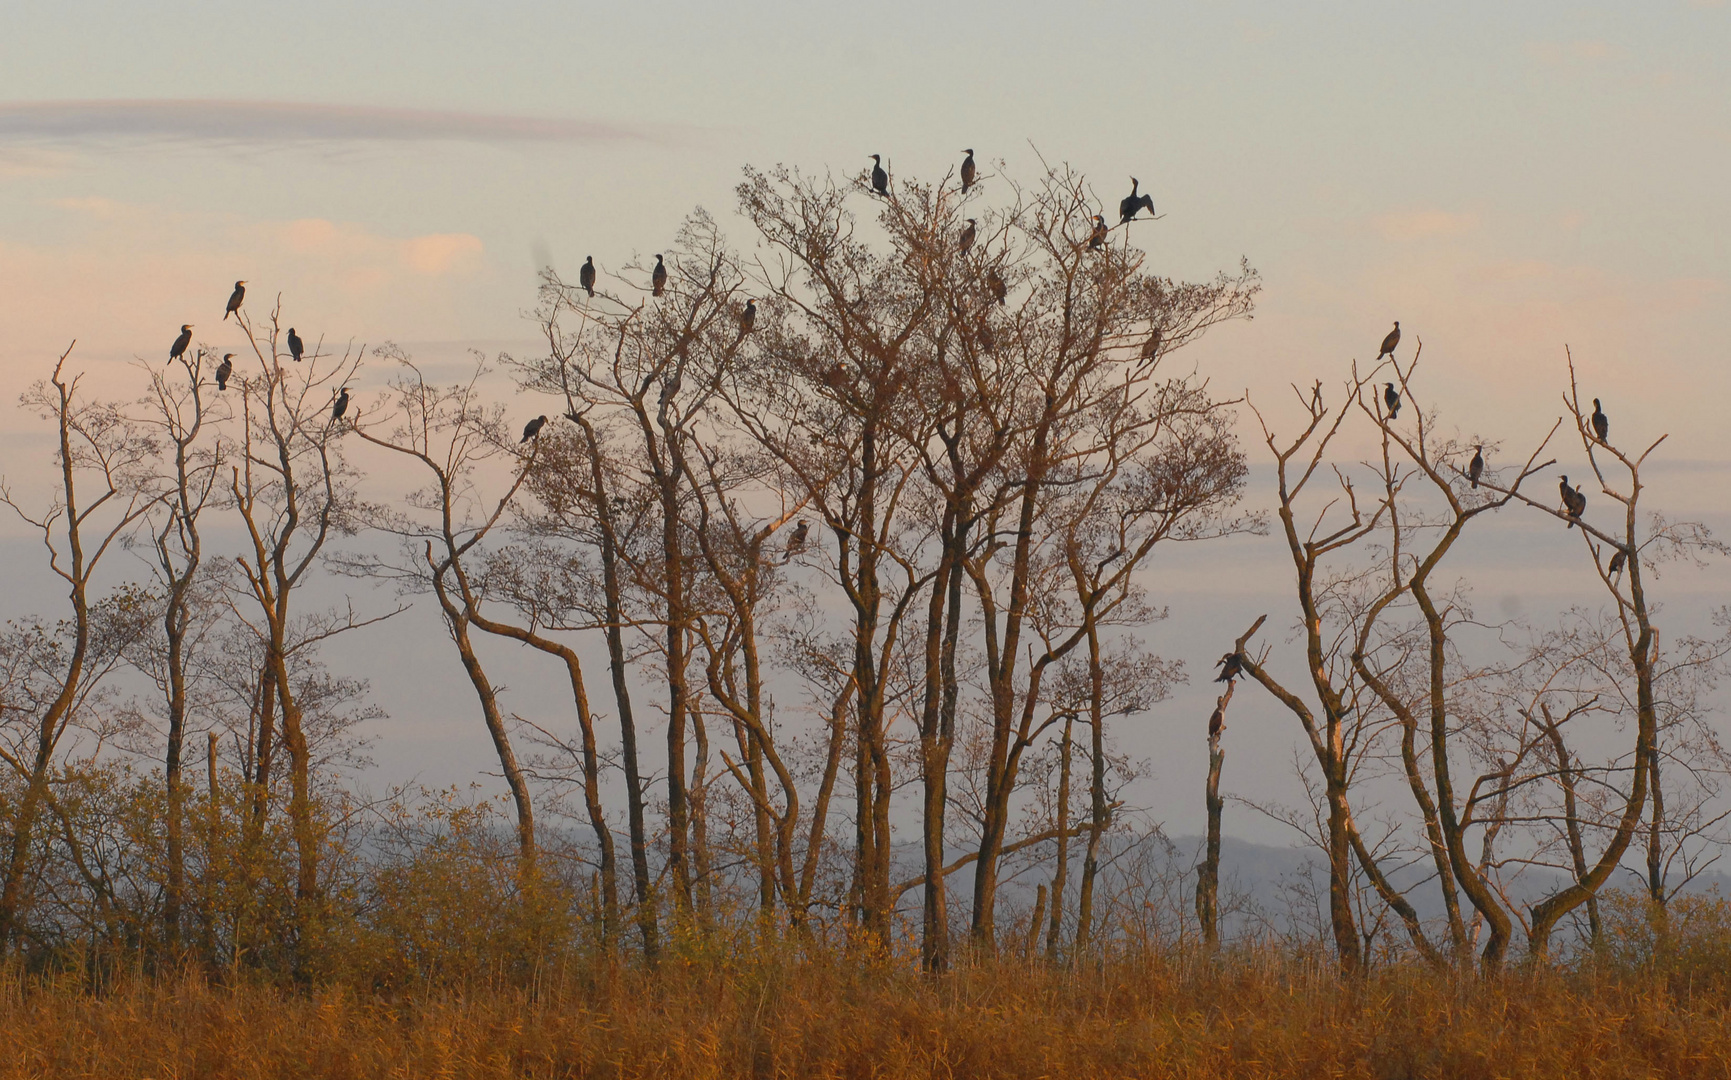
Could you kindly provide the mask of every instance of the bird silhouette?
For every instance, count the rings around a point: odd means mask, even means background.
[[[1099,250],[1105,243],[1109,232],[1102,215],[1095,215],[1093,228],[1089,239],[1088,246],[1090,250]]]
[[[304,344],[294,328],[290,327],[287,334],[287,344],[293,360],[297,362],[301,361],[304,351]]]
[[[1476,445],[1474,455],[1468,467],[1468,477],[1472,487],[1476,489],[1480,478],[1484,472],[1485,462],[1482,453],[1482,445]]]
[[[977,322],[976,337],[982,349],[989,354],[996,351],[996,342],[995,337],[986,318],[982,315]]]
[[[1394,352],[1400,341],[1400,333],[1399,322],[1395,320],[1392,331],[1384,339],[1377,357],[1379,361],[1385,356],[1392,357]]]
[[[782,561],[784,565],[792,559],[803,547],[809,535],[809,524],[806,520],[801,519],[787,541],[784,548],[784,556]]]
[[[1592,428],[1598,441],[1602,444],[1606,443],[1608,436],[1608,417],[1604,414],[1599,398],[1594,398],[1594,411],[1591,417]]]
[[[1215,743],[1224,729],[1225,697],[1223,696],[1217,699],[1217,704],[1210,717],[1208,728],[1208,739],[1211,744]]]
[[[888,175],[882,166],[880,154],[871,154],[874,164],[871,174],[871,185],[875,194],[886,197],[888,196]]]
[[[596,272],[592,256],[587,256],[584,264],[579,273],[579,283],[589,297],[593,297],[595,293]]]
[[[182,324],[181,332],[172,344],[169,355],[170,362],[181,358],[190,344],[192,336],[191,332],[192,324]]]
[[[1396,418],[1401,405],[1401,397],[1395,388],[1392,382],[1385,383],[1384,401],[1388,411],[1388,416],[1391,421]]]
[[[340,391],[334,403],[331,416],[333,421],[340,420],[346,411],[350,400],[348,388],[344,386]]]
[[[757,312],[754,299],[748,299],[739,319],[739,331],[735,345],[754,329]]]
[[[1000,305],[1005,305],[1007,296],[1007,286],[998,271],[994,268],[988,271],[986,281],[988,291],[994,300]]]
[[[959,254],[964,255],[970,250],[974,243],[977,235],[976,226],[976,219],[969,218],[966,228],[962,231],[959,241]]]
[[[224,355],[219,365],[214,372],[218,392],[226,390],[226,384],[233,371],[232,353]]]
[[[1147,360],[1156,358],[1162,343],[1162,329],[1156,325],[1140,349],[1140,359]]]
[[[229,315],[236,314],[243,303],[245,292],[245,281],[237,280],[227,304],[224,318],[225,322]]]
[[[1152,215],[1154,214],[1154,205],[1150,195],[1144,194],[1138,197],[1139,180],[1132,176],[1132,190],[1130,194],[1120,201],[1121,224],[1134,220],[1140,210],[1145,209]]]
[[[1214,682],[1230,682],[1242,673],[1243,655],[1235,651],[1224,655],[1217,665],[1221,669]]]
[[[657,297],[662,296],[668,279],[668,273],[664,264],[662,254],[657,254],[656,259],[656,264],[652,272],[652,294]]]
[[[527,422],[520,440],[520,445],[538,436],[548,419],[547,415],[540,415]]]
[[[1615,575],[1619,573],[1624,569],[1627,557],[1627,553],[1622,549],[1618,549],[1614,553],[1609,563],[1608,570],[1608,574]]]
[[[1567,525],[1571,530],[1580,519],[1587,505],[1587,499],[1578,484],[1571,488],[1568,478],[1565,474],[1561,477],[1559,486],[1563,504],[1567,516],[1571,519]]]
[[[971,148],[964,151],[966,155],[960,169],[960,176],[962,187],[962,192],[965,194],[975,182],[976,174],[976,166],[974,158],[974,152]]]

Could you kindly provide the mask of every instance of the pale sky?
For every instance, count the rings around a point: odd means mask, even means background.
[[[787,164],[851,175],[879,152],[901,173],[937,177],[965,146],[1030,178],[1035,148],[1085,170],[1108,199],[1138,175],[1165,219],[1138,235],[1158,272],[1200,278],[1248,257],[1266,283],[1256,321],[1217,329],[1190,357],[1221,391],[1277,402],[1287,381],[1340,380],[1351,358],[1368,359],[1393,318],[1427,347],[1421,379],[1450,420],[1520,447],[1558,416],[1565,344],[1622,431],[1671,432],[1661,508],[1727,525],[1731,452],[1722,413],[1731,396],[1731,208],[1731,5],[1667,0],[1643,4],[937,4],[229,3],[25,3],[8,10],[0,63],[0,473],[43,451],[40,425],[10,404],[74,337],[91,372],[130,397],[132,356],[160,360],[182,321],[219,348],[237,343],[219,316],[232,281],[246,277],[255,315],[279,292],[302,337],[401,343],[429,359],[529,345],[536,266],[547,258],[568,273],[590,253],[605,270],[661,248],[694,205],[717,212],[736,244],[751,240],[730,212],[741,165]],[[1241,611],[1289,619],[1282,550],[1249,543],[1219,555],[1185,552],[1173,610],[1242,627]],[[477,719],[459,703],[445,718],[380,673],[390,760],[447,781],[486,750]],[[1567,588],[1536,575],[1547,554],[1485,562],[1488,602],[1567,606]],[[1728,600],[1726,574],[1667,578],[1697,610]],[[1252,776],[1284,776],[1284,743],[1241,765]],[[0,570],[0,618],[21,614],[36,581],[8,590]],[[1189,769],[1173,821],[1192,815]],[[431,649],[440,643],[429,612],[419,614]]]

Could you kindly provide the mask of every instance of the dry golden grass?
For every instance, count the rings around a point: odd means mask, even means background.
[[[774,957],[702,963],[667,963],[655,974],[621,966],[545,979],[538,993],[511,988],[429,993],[392,1002],[333,987],[302,996],[264,987],[136,980],[100,993],[14,978],[0,996],[0,1076],[121,1078],[460,1077],[873,1077],[1167,1077],[1560,1078],[1731,1077],[1731,1029],[1724,989],[1678,993],[1653,976],[1519,973],[1488,982],[1396,966],[1353,986],[1303,964],[1246,956],[1215,967],[1174,959],[1113,963],[1080,974],[1011,964],[971,968],[941,979],[925,979],[902,965]]]

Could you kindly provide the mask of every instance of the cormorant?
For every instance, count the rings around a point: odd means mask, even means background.
[[[1594,411],[1591,418],[1592,427],[1597,439],[1601,444],[1605,444],[1608,436],[1608,418],[1604,413],[1599,399],[1594,398]]]
[[[1578,485],[1571,488],[1568,478],[1565,474],[1561,478],[1559,487],[1565,512],[1570,519],[1567,527],[1572,529],[1585,510],[1587,501],[1585,495],[1580,490]]]
[[[1242,673],[1243,658],[1241,654],[1234,652],[1224,655],[1218,665],[1221,669],[1214,682],[1230,682]]]
[[[227,304],[224,318],[225,322],[229,315],[237,313],[244,300],[246,282],[237,280]]]
[[[1105,243],[1109,232],[1102,215],[1094,215],[1095,224],[1091,233],[1088,245],[1090,250],[1099,250]]]
[[[549,418],[545,415],[540,415],[528,422],[524,429],[520,445],[537,436]]]
[[[1392,382],[1385,383],[1384,402],[1388,409],[1389,420],[1396,419],[1401,403],[1401,398]]]
[[[976,165],[974,159],[974,151],[970,148],[965,151],[966,156],[961,166],[960,175],[962,186],[962,193],[966,193],[975,181],[976,173]]]
[[[753,330],[757,312],[754,299],[748,299],[739,319],[739,333],[736,344]]]
[[[1121,223],[1127,223],[1134,219],[1140,210],[1145,209],[1152,215],[1154,211],[1154,206],[1151,195],[1144,194],[1138,197],[1139,180],[1132,176],[1132,192],[1120,202]]]
[[[181,358],[191,342],[191,332],[192,324],[183,324],[180,333],[171,346],[169,357],[170,362]]]
[[[662,296],[667,282],[668,274],[664,264],[662,254],[657,254],[656,259],[656,264],[652,272],[652,294],[657,297]]]
[[[218,392],[226,390],[226,384],[233,370],[232,358],[233,354],[225,354],[214,373]]]
[[[988,322],[982,315],[978,322],[976,336],[982,348],[988,353],[995,352],[996,348],[995,336],[991,330]]]
[[[588,256],[579,274],[579,283],[590,298],[594,296],[594,287],[596,279],[596,271],[593,264],[593,256]]]
[[[1162,330],[1157,325],[1143,344],[1140,351],[1140,359],[1147,360],[1157,357],[1162,341]]]
[[[337,397],[332,410],[332,421],[340,420],[346,411],[350,400],[348,388],[344,386]]]
[[[1208,737],[1211,744],[1217,741],[1224,728],[1224,697],[1217,699],[1217,704],[1209,719],[1208,732]]]
[[[293,360],[297,362],[301,361],[304,351],[304,344],[294,328],[290,326],[287,336],[287,344]]]
[[[877,154],[871,154],[874,164],[871,174],[871,184],[874,192],[878,195],[888,197],[889,193],[888,188],[889,178],[881,163],[881,156]]]
[[[1625,551],[1619,548],[1614,553],[1609,563],[1608,574],[1615,575],[1622,571],[1626,563],[1627,555]]]
[[[972,247],[976,238],[976,219],[969,218],[967,227],[963,230],[959,239],[959,254],[965,255]]]
[[[783,564],[789,562],[803,548],[809,533],[809,524],[806,520],[801,519],[787,541],[784,550]]]
[[[1399,322],[1395,320],[1392,330],[1383,340],[1377,359],[1379,362],[1385,355],[1391,358],[1400,340],[1400,333]]]
[[[1001,276],[996,269],[990,269],[987,274],[986,284],[989,292],[995,301],[1000,305],[1005,305],[1007,296],[1007,286]]]
[[[1482,454],[1482,445],[1475,445],[1475,454],[1468,466],[1468,477],[1472,487],[1476,489],[1484,470],[1485,464]]]

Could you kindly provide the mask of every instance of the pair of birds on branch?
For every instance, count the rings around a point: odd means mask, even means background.
[[[663,296],[668,279],[668,274],[662,254],[656,254],[656,262],[651,274],[652,295],[656,297]],[[597,272],[593,262],[593,256],[587,256],[584,264],[579,270],[579,284],[590,298],[594,296]]]

